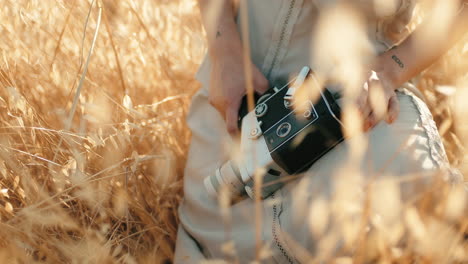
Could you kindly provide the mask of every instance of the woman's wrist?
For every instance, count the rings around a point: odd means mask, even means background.
[[[379,56],[376,61],[374,69],[377,73],[379,77],[385,85],[387,87],[392,89],[396,89],[402,85],[405,81],[400,80],[403,75],[403,71],[405,70],[405,66],[401,59],[391,51],[387,51],[387,52]]]
[[[228,56],[235,54],[237,55],[242,53],[242,42],[240,36],[240,34],[234,21],[227,21],[224,23],[220,24],[216,32],[209,40],[208,47],[210,56],[214,59],[222,58]]]
[[[242,44],[240,40],[241,39],[232,38],[228,38],[230,39],[225,39],[217,41],[212,45],[209,48],[209,54],[212,60],[215,60],[224,58],[228,58],[232,56],[238,56],[242,57]]]

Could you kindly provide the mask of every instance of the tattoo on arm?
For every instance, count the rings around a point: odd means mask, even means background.
[[[404,63],[395,55],[394,54],[391,58],[398,64],[400,68],[404,68]]]

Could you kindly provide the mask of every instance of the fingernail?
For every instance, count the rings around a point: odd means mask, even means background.
[[[387,115],[386,119],[385,120],[387,124],[388,122],[388,124],[392,123],[392,120],[391,115]]]
[[[369,130],[370,126],[370,122],[369,121],[365,121],[364,127],[364,131],[365,131]]]

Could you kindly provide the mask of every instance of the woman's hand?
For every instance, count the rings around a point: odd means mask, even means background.
[[[209,100],[210,104],[214,106],[221,114],[226,121],[227,131],[231,134],[236,134],[238,131],[238,114],[242,99],[246,93],[246,78],[244,68],[243,56],[241,48],[226,48],[225,52],[219,53],[215,56],[212,56],[212,63]],[[262,95],[269,87],[268,81],[255,65],[251,64],[252,79],[254,91]]]
[[[383,118],[388,124],[392,123],[397,119],[399,112],[399,102],[395,90],[396,88],[390,80],[383,72],[379,72],[371,71],[367,80],[364,84],[361,93],[358,97],[356,102],[359,110],[362,115],[364,121],[363,126],[364,131],[367,131],[377,125]]]
[[[202,16],[202,20],[207,34],[209,55],[212,63],[211,73],[209,102],[218,110],[226,121],[227,130],[230,134],[234,134],[238,132],[237,122],[239,109],[244,95],[246,94],[246,79],[244,67],[242,41],[238,30],[238,26],[235,22],[235,15],[236,11],[231,0],[198,0]],[[268,89],[268,81],[258,69],[249,60],[254,91],[261,94]]]
[[[399,104],[395,93],[395,89],[412,78],[433,63],[453,45],[465,35],[467,31],[468,13],[467,0],[460,0],[460,8],[453,9],[454,13],[444,14],[452,17],[444,22],[443,27],[447,30],[433,30],[434,26],[441,29],[440,22],[437,18],[438,16],[430,13],[425,16],[422,23],[418,26],[416,30],[412,33],[396,47],[389,50],[379,56],[373,68],[377,69],[375,74],[371,74],[364,86],[362,93],[358,98],[357,104],[364,118],[364,129],[367,130],[375,126],[380,120],[385,119],[388,123],[392,123],[398,116],[399,110]],[[436,7],[433,12],[441,12]],[[446,2],[438,1],[438,5]]]

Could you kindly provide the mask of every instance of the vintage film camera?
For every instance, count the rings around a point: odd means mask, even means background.
[[[304,171],[322,156],[343,140],[340,108],[332,94],[326,89],[320,91],[320,97],[316,102],[306,101],[307,107],[293,107],[293,97],[295,93],[304,83],[308,77],[315,82],[315,87],[319,87],[317,82],[309,67],[304,67],[294,81],[281,88],[271,88],[257,100],[255,109],[247,113],[245,101],[240,111],[241,138],[240,155],[235,159],[229,160],[216,170],[214,174],[205,178],[204,184],[209,194],[216,197],[222,186],[226,185],[231,193],[231,197],[241,198],[247,195],[253,199],[254,195],[254,174],[258,168],[263,168],[264,172],[260,194],[262,198],[266,198],[285,184],[287,177]]]

